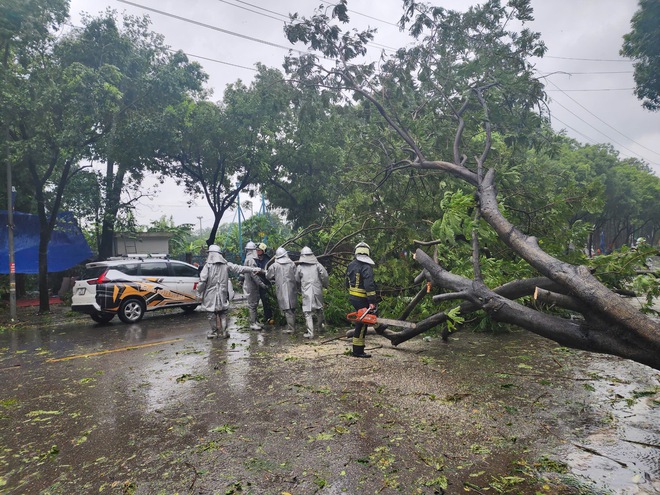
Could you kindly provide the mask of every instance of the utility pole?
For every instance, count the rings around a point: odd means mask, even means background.
[[[9,269],[9,289],[10,317],[13,322],[17,319],[16,298],[15,263],[14,232],[13,210],[14,208],[12,178],[12,168],[9,159],[8,152],[6,157],[7,189],[7,214]]]
[[[198,219],[200,223],[199,230],[199,234],[201,238],[202,235],[202,221],[203,217],[201,216],[197,216]]]

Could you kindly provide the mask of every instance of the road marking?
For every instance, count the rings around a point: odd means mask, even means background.
[[[64,361],[76,359],[81,358],[93,357],[116,352],[120,352],[138,349],[148,347],[167,344],[172,343],[183,340],[182,338],[173,339],[164,341],[160,341],[151,343],[132,346],[96,352],[69,356],[64,357],[60,358],[50,358],[46,360],[47,363],[51,363]]]

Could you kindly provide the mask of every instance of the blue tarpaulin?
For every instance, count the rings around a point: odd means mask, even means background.
[[[91,258],[93,254],[72,212],[63,212],[57,215],[57,221],[48,246],[48,272],[55,272],[63,271]],[[18,212],[13,212],[14,231],[15,273],[34,274],[39,272],[38,259],[39,237],[39,220],[37,215]],[[0,274],[9,274],[8,227],[7,210],[0,211]]]

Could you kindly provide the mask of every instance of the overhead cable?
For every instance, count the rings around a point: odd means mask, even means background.
[[[606,62],[627,63],[633,63],[629,60],[623,59],[601,59],[587,58],[565,57],[559,56],[543,55],[543,58],[557,59],[566,60],[585,61],[592,62]]]
[[[279,44],[256,38],[220,28],[219,27],[204,23],[152,8],[126,0],[116,0],[119,2],[156,13],[179,20],[193,24],[230,35],[242,38],[247,40],[277,48],[294,51],[301,54],[305,54],[308,53],[291,47],[284,46]]]
[[[562,104],[555,100],[551,101],[558,105],[587,125],[605,137],[610,141],[618,145],[626,150],[642,159],[645,158],[641,155],[628,148],[611,137],[593,126],[571,110]]]
[[[621,132],[616,128],[608,123],[592,112],[576,100],[569,95],[567,93],[566,96],[568,98],[595,118],[602,123],[619,134],[633,143],[655,154],[656,155],[660,156],[660,153],[649,148],[638,142],[626,135]],[[553,82],[549,80],[550,84],[551,84],[561,92],[566,92],[562,89]]]

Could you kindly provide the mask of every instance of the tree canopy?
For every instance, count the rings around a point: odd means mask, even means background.
[[[636,85],[635,93],[642,102],[643,107],[653,111],[660,109],[660,3],[656,0],[639,0],[639,8],[631,20],[631,31],[623,37],[623,44],[620,54],[634,60],[634,77]]]

